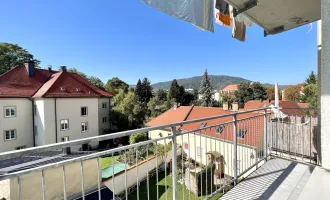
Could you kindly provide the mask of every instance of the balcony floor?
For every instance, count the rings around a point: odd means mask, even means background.
[[[220,200],[233,200],[231,199],[240,200],[254,199],[261,200],[267,199],[286,200],[291,200],[298,199],[300,194],[303,190],[311,175],[315,167],[286,160],[278,158],[275,158],[270,160],[263,165],[250,175],[243,181],[236,186],[225,194]]]

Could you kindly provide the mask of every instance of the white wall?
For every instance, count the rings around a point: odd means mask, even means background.
[[[56,142],[56,130],[57,127],[57,142],[61,142],[61,138],[68,136],[69,140],[73,140],[96,136],[103,133],[103,129],[109,128],[109,108],[109,98],[43,98],[41,99],[35,99],[35,103],[37,106],[37,113],[35,117],[35,124],[38,130],[37,145],[42,145],[54,143]],[[68,119],[69,121],[69,130],[61,130],[61,120]],[[81,122],[88,122],[88,131],[84,132],[81,131]],[[87,116],[81,116],[81,107],[87,107]],[[107,102],[107,108],[105,109],[102,108],[102,102]],[[102,116],[107,117],[107,122],[102,124]],[[90,144],[93,147],[98,145],[98,141]],[[55,103],[56,105],[56,113],[55,110]],[[73,149],[80,149],[78,147]],[[57,124],[56,128],[55,128],[55,124]]]
[[[206,154],[209,152],[217,152],[224,156],[225,165],[224,169],[224,173],[228,175],[233,176],[233,143],[230,141],[221,141],[214,138],[209,138],[204,136],[197,133],[195,136],[192,132],[190,135],[186,134],[182,136],[177,136],[177,144],[182,146],[184,151],[187,155],[189,157],[204,165],[206,165],[208,161]],[[257,153],[256,148],[251,146],[244,145],[239,143],[237,147],[238,162],[239,168],[238,175],[244,171],[250,167],[255,164]],[[163,137],[168,136],[169,133],[172,133],[169,131],[161,130],[149,131],[149,138],[151,139],[160,138],[159,133],[161,132]],[[197,148],[202,147],[202,155],[201,157],[197,155]],[[183,143],[187,143],[189,147],[185,149]],[[158,143],[164,143],[162,140]],[[169,138],[166,143],[170,142]]]
[[[110,107],[110,99],[108,98],[100,98],[98,99],[99,117],[99,133],[102,134],[103,134],[104,130],[109,130],[110,128],[110,121],[109,117]],[[103,102],[107,104],[107,106],[106,108],[102,108],[102,104]],[[103,123],[103,117],[106,117],[107,120],[106,123]]]
[[[33,147],[33,131],[32,103],[29,99],[25,98],[1,98],[0,101],[0,152],[10,151],[12,150],[16,150],[16,147],[26,145],[26,147]],[[16,129],[17,139],[5,142],[5,136],[4,130],[8,130],[11,129]],[[9,118],[5,118],[4,107],[7,106],[16,106],[16,116]]]

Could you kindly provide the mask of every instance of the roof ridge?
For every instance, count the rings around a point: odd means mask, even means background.
[[[46,81],[42,84],[41,85],[31,96],[32,97],[47,83],[53,75],[56,74],[56,73],[52,74],[51,74],[48,76]],[[47,91],[51,88],[48,88],[46,92],[43,94],[47,93]]]
[[[48,77],[47,81],[43,84],[42,85],[35,93],[36,94],[32,95],[32,97],[39,92],[40,89],[48,83],[49,80],[50,82],[50,78],[53,77],[53,76],[58,74],[58,75],[54,81],[53,80],[53,84],[52,82],[49,88],[48,86],[48,89],[44,92],[43,93],[40,97],[44,97],[45,94],[46,96],[46,94],[54,85],[57,80],[61,77],[62,73],[63,72],[56,72],[58,73],[50,74],[52,75]]]

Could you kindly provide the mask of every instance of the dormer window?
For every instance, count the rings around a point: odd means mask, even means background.
[[[66,88],[64,87],[59,88],[62,90],[60,91],[66,91]]]
[[[76,91],[79,92],[82,90],[80,88],[76,88]]]

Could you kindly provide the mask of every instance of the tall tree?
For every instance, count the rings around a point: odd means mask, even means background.
[[[39,66],[40,62],[39,60],[35,59],[33,55],[31,54],[25,49],[15,44],[5,43],[0,43],[0,75],[11,69],[13,67],[18,66],[22,66],[27,61],[34,61],[36,66]]]
[[[94,76],[90,76],[88,79],[90,83],[91,83],[97,87],[103,90],[106,89],[104,87],[104,83],[98,78]]]
[[[135,89],[135,93],[137,96],[140,102],[142,102],[142,98],[143,94],[142,95],[143,91],[143,88],[141,80],[139,79],[136,85]]]
[[[239,84],[238,85],[238,90],[234,92],[236,100],[238,101],[240,109],[241,108],[243,108],[245,103],[250,100],[253,100],[253,91],[250,87],[248,82],[243,82]]]
[[[284,89],[284,96],[285,100],[292,101],[298,101],[301,97],[300,90],[301,92],[301,85],[291,85],[293,86],[289,86]]]
[[[105,85],[105,90],[108,92],[113,94],[118,93],[118,90],[122,89],[126,94],[128,91],[129,86],[128,84],[117,77],[115,77],[113,78],[108,80],[106,84]]]
[[[200,95],[201,93],[202,97],[201,102],[202,100],[201,106],[207,107],[211,107],[212,105],[213,97],[214,93],[213,88],[210,82],[210,79],[209,79],[207,70],[205,70],[202,81],[201,81],[199,93]]]
[[[142,103],[143,101],[146,105],[152,97],[153,96],[152,91],[153,89],[150,82],[147,78],[144,78],[142,82]]]
[[[255,100],[263,100],[267,99],[267,93],[266,89],[262,84],[258,82],[255,82],[250,85],[251,90],[252,88],[253,94],[252,98]]]
[[[304,85],[305,86],[311,84],[317,84],[317,78],[313,70],[309,75],[307,79],[305,80]]]
[[[174,79],[171,84],[168,95],[169,100],[171,101],[175,101],[177,103],[181,103],[182,101],[183,96],[184,92],[184,88],[179,86],[179,85],[176,79]]]

